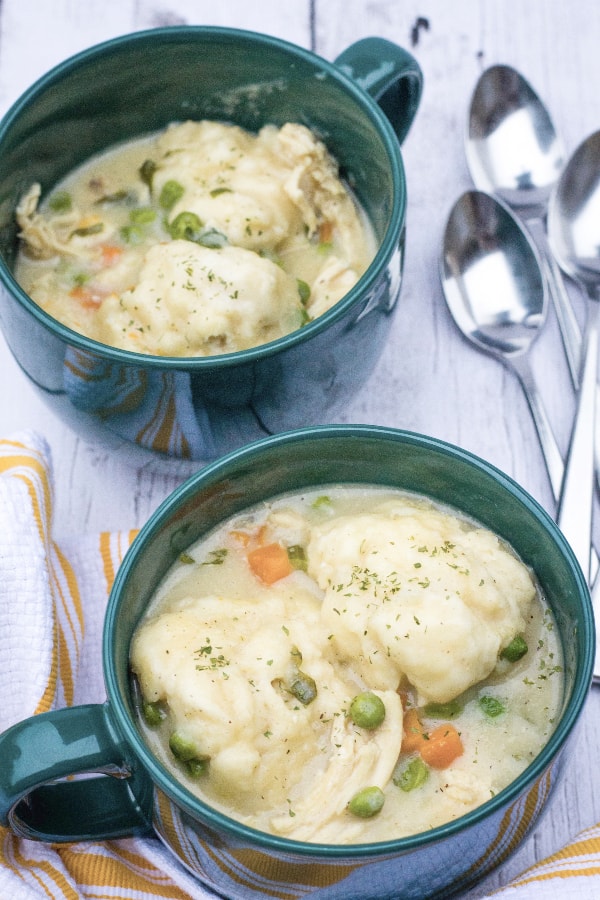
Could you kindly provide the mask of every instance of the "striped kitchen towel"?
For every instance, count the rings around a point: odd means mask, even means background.
[[[52,537],[53,482],[50,454],[44,439],[29,431],[0,442],[0,732],[28,716],[62,706],[105,701],[101,656],[102,623],[109,590],[116,570],[135,532],[105,533],[56,542]],[[135,838],[100,843],[48,844],[18,838],[0,827],[0,899],[5,900],[74,900],[78,898],[109,898],[116,900],[159,898],[206,900],[215,896],[187,873],[157,839]]]
[[[34,432],[25,432],[0,441],[0,696],[0,731],[29,716],[63,706],[105,701],[101,656],[101,638],[104,613],[112,579],[135,533],[125,532],[78,536],[58,542],[52,536],[53,481],[50,451],[44,439]],[[148,900],[155,898],[186,900],[214,900],[214,895],[186,872],[158,840],[150,837],[114,840],[101,843],[46,844],[20,838],[0,826],[0,900],[74,900],[79,897],[100,900]],[[528,870],[492,895],[510,900],[596,900],[600,895],[600,825],[579,834],[566,848]],[[402,892],[389,900],[401,900]]]

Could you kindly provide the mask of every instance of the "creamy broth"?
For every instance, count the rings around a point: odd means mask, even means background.
[[[220,122],[189,122],[174,124],[161,133],[116,147],[93,158],[72,173],[41,202],[40,185],[34,184],[20,202],[17,212],[21,241],[15,276],[30,296],[53,317],[86,336],[123,349],[163,356],[202,356],[242,350],[268,342],[303,326],[335,304],[357,282],[375,255],[375,238],[366,216],[338,174],[336,162],[312,132],[302,125],[266,126],[257,135]]]
[[[488,800],[517,777],[537,755],[552,733],[563,693],[562,653],[553,617],[531,572],[500,539],[482,527],[421,497],[388,489],[351,486],[285,496],[234,518],[187,550],[163,580],[134,636],[131,649],[132,678],[143,732],[156,755],[192,792],[241,822],[277,835],[310,842],[349,843],[386,840],[424,831],[456,818]]]

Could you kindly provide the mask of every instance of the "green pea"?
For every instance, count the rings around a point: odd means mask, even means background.
[[[159,198],[159,204],[162,209],[169,210],[180,200],[184,193],[184,188],[180,183],[174,180],[168,180],[162,187]]]
[[[306,282],[298,278],[296,279],[297,287],[301,302],[303,305],[307,304],[310,297],[311,292],[310,287],[307,282]]]
[[[289,687],[290,693],[299,700],[302,704],[306,706],[313,702],[317,695],[317,688],[315,680],[310,676],[299,670],[291,679]]]
[[[179,732],[173,732],[170,737],[169,744],[171,751],[176,758],[183,762],[187,762],[199,758],[197,749],[192,741]]]
[[[163,721],[166,716],[163,706],[158,702],[144,701],[142,704],[142,714],[147,725],[151,727],[156,727]]]
[[[367,729],[375,729],[384,721],[386,712],[384,704],[380,697],[372,692],[364,692],[355,696],[350,705],[349,714],[353,722],[360,727]]]
[[[179,561],[183,564],[189,565],[195,563],[195,558],[186,552],[182,552],[179,557]]]
[[[433,702],[426,705],[423,711],[425,716],[431,718],[451,719],[456,717],[462,710],[462,706],[456,699],[445,703],[437,703]]]
[[[140,225],[136,224],[122,226],[119,232],[122,240],[126,243],[134,245],[140,244],[144,239],[145,235],[144,230]]]
[[[515,662],[521,659],[528,651],[528,646],[525,640],[521,635],[517,635],[500,653],[501,658],[508,660],[510,662]]]
[[[268,248],[263,248],[258,251],[260,257],[267,259],[282,268],[282,261],[280,256],[273,251]]]
[[[152,190],[152,185],[153,179],[157,166],[153,160],[147,158],[143,163],[139,169],[139,174],[142,181]]]
[[[49,198],[48,205],[53,212],[60,213],[64,213],[69,212],[72,208],[72,199],[70,194],[67,191],[61,190],[56,192]]]
[[[76,236],[85,237],[101,233],[104,229],[104,224],[100,221],[89,226],[81,227],[76,229],[71,232],[70,237]]]
[[[209,758],[196,758],[186,761],[185,768],[188,774],[192,778],[199,778],[203,776],[207,773],[209,765]]]
[[[286,548],[289,561],[295,569],[306,571],[307,569],[307,560],[305,548],[301,545],[292,545]]]
[[[385,801],[385,796],[382,790],[376,786],[371,786],[360,790],[352,797],[348,804],[348,810],[354,815],[361,818],[369,818],[379,813],[383,806]]]
[[[185,211],[178,214],[172,222],[167,226],[171,237],[174,239],[182,239],[196,242],[201,237],[202,229],[202,222],[196,214]]]
[[[214,565],[220,565],[224,564],[228,554],[228,550],[225,548],[221,548],[210,551],[206,560],[200,564],[203,566]]]
[[[226,235],[215,229],[209,229],[203,232],[196,240],[202,246],[212,249],[219,249],[225,246],[228,242]]]
[[[486,716],[494,718],[505,712],[505,706],[498,698],[491,696],[483,696],[479,698],[479,704]]]
[[[409,792],[422,786],[429,779],[429,768],[420,757],[414,757],[408,764],[399,774],[393,777],[393,783],[405,792]]]
[[[113,193],[104,195],[95,201],[94,205],[119,204],[134,199],[130,192],[124,189],[120,189]]]
[[[138,224],[148,224],[152,222],[156,219],[156,211],[150,207],[138,207],[130,211],[129,217],[132,222]]]

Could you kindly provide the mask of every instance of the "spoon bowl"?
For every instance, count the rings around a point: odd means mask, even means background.
[[[513,209],[526,224],[540,251],[542,266],[556,313],[573,384],[578,388],[581,365],[581,330],[559,268],[548,245],[545,223],[550,195],[565,165],[565,150],[547,108],[528,81],[512,67],[498,64],[490,67],[482,73],[473,92],[468,115],[465,148],[468,165],[476,187],[493,194]]]
[[[448,306],[460,330],[480,348],[501,358],[527,352],[546,320],[547,304],[543,280],[536,252],[531,241],[507,208],[483,191],[467,191],[457,201],[448,219],[443,242],[442,279]]]
[[[600,284],[600,129],[582,142],[573,154],[567,167],[554,192],[549,210],[548,225],[551,245],[558,262],[566,273],[583,284],[589,292],[596,292]]]
[[[498,196],[511,207],[530,209],[530,215],[544,215],[551,191],[560,175],[565,161],[564,148],[547,109],[528,81],[519,72],[507,65],[494,65],[484,71],[479,79],[473,94],[469,111],[466,150],[470,170],[476,186]]]
[[[456,202],[449,216],[444,234],[441,261],[441,281],[447,304],[456,324],[466,338],[480,349],[498,358],[519,377],[530,407],[539,436],[554,496],[558,499],[564,468],[562,458],[530,368],[527,354],[546,322],[547,304],[546,286],[535,245],[521,224],[504,204],[482,191],[472,190],[464,193]]]

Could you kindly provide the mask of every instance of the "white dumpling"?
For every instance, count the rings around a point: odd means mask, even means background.
[[[210,758],[210,786],[225,800],[230,796],[251,821],[261,809],[271,812],[273,831],[299,840],[326,834],[336,841],[344,829],[356,827],[356,820],[347,816],[346,807],[355,792],[366,785],[385,787],[393,772],[402,738],[402,705],[397,692],[379,692],[387,711],[383,724],[374,730],[356,728],[346,713],[358,686],[343,666],[338,666],[327,634],[320,625],[320,599],[296,586],[293,591],[273,590],[258,597],[228,598],[216,596],[182,600],[177,608],[147,620],[135,635],[131,651],[131,664],[147,701],[168,701],[170,726],[196,747],[198,755]],[[286,688],[298,659],[301,670],[315,680],[316,698],[304,706]]]
[[[302,306],[295,279],[269,260],[240,247],[207,248],[188,240],[174,240],[153,246],[147,251],[137,285],[121,295],[112,294],[104,300],[97,314],[97,339],[116,346],[165,356],[197,356],[237,351],[275,339],[299,326],[302,320]]]
[[[215,229],[225,235],[230,243],[256,251],[276,246],[292,231],[300,228],[302,223],[298,209],[282,188],[290,167],[276,152],[277,147],[272,139],[263,139],[236,126],[211,121],[189,122],[169,127],[158,141],[159,158],[152,186],[157,195],[168,181],[176,181],[183,189],[183,195],[168,213],[170,222],[183,212],[191,212],[197,215],[205,227]]]
[[[496,536],[481,528],[467,529],[457,519],[429,510],[398,506],[379,513],[337,518],[313,530],[308,550],[309,571],[325,592],[322,615],[341,651],[359,661],[361,673],[373,685],[382,689],[394,689],[404,674],[425,701],[448,701],[488,676],[497,663],[499,653],[525,626],[525,616],[536,591],[528,569],[504,548]]]

